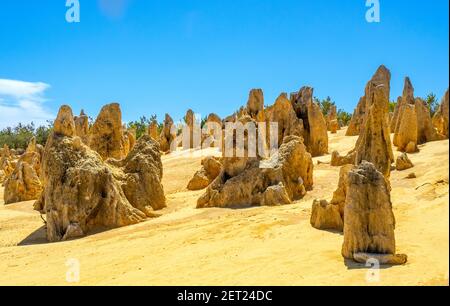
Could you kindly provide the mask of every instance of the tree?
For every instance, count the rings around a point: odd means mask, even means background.
[[[142,136],[148,133],[148,127],[151,122],[151,119],[149,119],[144,116],[143,116],[137,121],[133,121],[129,123],[128,124],[128,128],[131,129],[135,129],[136,133],[136,139],[138,139]]]
[[[389,102],[389,112],[392,113],[394,112],[397,105],[397,103],[398,102],[393,101]]]
[[[435,94],[430,92],[424,100],[426,103],[429,109],[431,116],[433,117],[437,110],[439,106],[439,104]]]
[[[326,99],[322,100],[318,99],[319,98],[314,98],[315,103],[317,103],[320,107],[324,116],[327,116],[329,113],[331,109],[331,107],[336,105],[334,101],[332,101],[331,97],[328,96]]]
[[[348,126],[351,120],[352,116],[351,114],[341,109],[339,109],[337,114],[338,122],[339,122],[341,126]]]

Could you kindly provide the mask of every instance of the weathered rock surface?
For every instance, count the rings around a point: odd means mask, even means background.
[[[303,137],[303,124],[302,120],[297,117],[292,105],[287,97],[287,93],[282,93],[276,100],[273,106],[272,106],[266,110],[266,116],[269,129],[271,123],[278,123],[278,139],[277,137],[280,147],[283,142],[283,138],[290,136],[296,136]]]
[[[433,117],[433,121],[432,121],[435,128],[437,129],[438,133],[446,138],[449,138],[449,91],[448,88],[444,96],[438,109]]]
[[[162,131],[159,138],[160,148],[162,152],[168,152],[171,150],[171,146],[176,139],[176,132],[174,126],[174,122],[172,118],[171,118],[169,114],[165,114],[165,121],[164,119]]]
[[[300,137],[291,136],[284,139],[284,144],[280,147],[279,154],[272,156],[269,160],[261,161],[256,158],[236,157],[227,157],[223,158],[223,171],[206,190],[205,194],[198,199],[197,208],[214,207],[220,207],[272,205],[290,204],[293,200],[297,200],[305,195],[307,190],[312,189],[313,179],[313,165],[311,156],[307,151]]]
[[[343,166],[349,164],[355,164],[356,154],[357,153],[353,151],[344,156],[341,156],[338,151],[333,151],[332,153],[331,162],[331,166],[336,167]]]
[[[432,123],[432,119],[430,113],[430,111],[425,101],[419,98],[415,99],[415,107],[417,119],[417,138],[418,144],[423,144],[429,142],[441,140],[445,139],[444,135],[439,135],[434,127]]]
[[[331,105],[330,109],[326,117],[327,128],[328,130],[329,131],[334,134],[337,133],[338,130],[340,130],[340,127],[337,115],[337,109],[336,105]]]
[[[313,88],[309,87],[302,87],[298,93],[293,95],[291,102],[297,117],[301,119],[303,123],[303,136],[306,147],[313,157],[320,156],[328,154],[328,137],[326,121],[319,106],[313,102]]]
[[[152,121],[149,126],[148,133],[151,138],[156,141],[158,141],[159,137],[158,130],[158,123],[156,121]]]
[[[126,141],[123,134],[122,117],[119,104],[113,103],[103,107],[95,122],[89,132],[89,144],[90,148],[96,151],[105,160],[109,158],[122,159],[126,156]],[[70,136],[76,135],[74,131],[70,131],[70,133],[74,133]]]
[[[361,97],[354,112],[351,120],[349,125],[347,129],[346,136],[359,136],[362,130],[364,125],[364,121],[366,113],[366,97]]]
[[[314,228],[322,230],[332,230],[343,231],[343,221],[337,205],[333,205],[329,204],[326,200],[314,200],[312,208],[312,211],[310,223]]]
[[[401,171],[409,169],[415,166],[413,164],[406,153],[403,153],[397,157],[396,164],[396,169],[399,171]]]
[[[14,169],[6,179],[4,183],[5,188],[4,191],[4,200],[5,204],[8,204],[25,201],[34,200],[38,198],[42,190],[42,184],[40,179],[41,169],[41,153],[42,147],[36,145],[36,139],[33,137],[30,142],[26,151],[19,159]]]
[[[71,110],[67,105],[61,108],[55,123],[55,128],[46,145],[43,163],[43,175],[44,189],[40,198],[35,204],[35,209],[46,215],[47,227],[47,239],[52,242],[74,238],[83,235],[96,228],[112,228],[137,223],[144,220],[148,217],[154,216],[153,211],[165,207],[165,198],[161,183],[162,173],[162,165],[159,149],[159,145],[148,136],[143,136],[125,159],[121,160],[112,159],[107,162],[96,152],[84,145],[79,137],[75,137],[75,126]]]
[[[402,107],[402,120],[398,123],[397,131],[394,137],[397,145],[398,151],[410,153],[418,152],[418,145],[417,134],[418,136],[417,128],[417,120],[416,109],[415,105],[407,104]]]
[[[392,206],[388,184],[383,174],[377,170],[373,164],[363,161],[359,167],[349,172],[348,176],[349,182],[349,187],[347,193],[345,208],[344,229],[344,242],[342,248],[342,254],[345,259],[359,260],[362,258],[360,253],[365,254],[375,254],[386,255],[390,258],[402,258],[403,260],[396,261],[392,259],[391,263],[402,264],[406,263],[406,256],[396,256],[396,246],[394,230],[395,228],[395,218],[392,210]]]
[[[75,135],[81,138],[85,144],[88,144],[89,140],[89,117],[85,114],[83,110],[81,110],[80,115],[75,117],[74,116],[75,128]]]
[[[265,122],[264,103],[264,98],[263,91],[260,89],[252,89],[249,94],[249,98],[247,103],[246,112],[252,119],[256,120],[256,122]]]
[[[220,174],[222,168],[222,164],[219,158],[213,157],[208,157],[203,159],[201,163],[203,168],[197,172],[188,184],[187,189],[192,191],[201,190],[209,186]]]
[[[367,108],[367,114],[365,120],[364,127],[360,136],[357,141],[355,149],[356,155],[355,164],[357,165],[364,161],[368,161],[374,164],[377,169],[389,178],[391,165],[394,160],[388,123],[389,96],[390,94],[390,72],[386,67],[380,66],[375,74],[366,86]]]

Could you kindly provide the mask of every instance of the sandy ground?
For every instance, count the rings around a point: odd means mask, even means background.
[[[66,280],[68,260],[75,259],[80,263],[80,285],[448,285],[449,257],[449,141],[423,144],[420,153],[409,155],[416,167],[402,172],[393,171],[391,179],[394,211],[397,221],[396,237],[398,253],[407,253],[410,261],[404,266],[382,267],[379,273],[379,282],[368,282],[366,275],[372,271],[362,265],[345,262],[340,254],[343,238],[341,234],[312,229],[309,222],[312,202],[315,198],[330,199],[337,186],[339,168],[333,168],[326,164],[317,165],[317,160],[328,162],[331,156],[315,158],[314,189],[302,200],[292,205],[277,207],[262,207],[246,209],[195,209],[196,200],[202,192],[190,192],[184,187],[200,165],[201,157],[164,157],[164,184],[169,207],[163,211],[163,216],[137,225],[95,234],[78,240],[51,244],[45,242],[43,223],[39,215],[32,211],[32,201],[5,206],[0,200],[0,285],[71,285]],[[344,153],[353,147],[357,137],[345,137],[343,130],[330,138],[330,151],[337,150]],[[417,179],[405,179],[411,171],[417,175]]]

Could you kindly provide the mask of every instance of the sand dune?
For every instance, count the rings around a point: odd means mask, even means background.
[[[246,209],[195,209],[197,199],[202,192],[189,192],[186,188],[188,181],[199,168],[201,156],[163,156],[164,172],[163,182],[169,206],[161,212],[162,216],[137,225],[98,233],[78,240],[51,244],[45,242],[43,223],[38,213],[32,210],[33,201],[4,206],[0,200],[0,285],[66,285],[67,260],[74,258],[81,263],[80,285],[448,285],[449,257],[449,189],[448,182],[449,160],[449,140],[428,143],[420,147],[420,153],[409,155],[416,167],[402,172],[394,171],[391,176],[392,200],[397,221],[396,237],[398,253],[408,253],[408,262],[405,266],[383,267],[380,272],[380,281],[375,283],[367,282],[366,274],[370,271],[362,265],[344,262],[340,252],[343,239],[342,234],[315,230],[309,223],[312,201],[316,198],[330,199],[337,185],[339,169],[326,164],[317,165],[317,161],[330,162],[330,156],[315,158],[314,189],[302,200],[292,205],[277,207],[261,207]],[[335,135],[330,135],[330,151],[337,150],[343,153],[353,148],[357,137],[345,137],[345,129]],[[405,179],[412,171],[417,175],[417,179]],[[0,188],[0,199],[4,196]]]

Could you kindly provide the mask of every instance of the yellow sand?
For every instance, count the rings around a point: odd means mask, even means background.
[[[449,141],[431,142],[420,147],[421,153],[409,155],[416,167],[402,172],[393,171],[391,179],[393,206],[397,221],[396,237],[398,253],[408,253],[409,261],[405,266],[387,267],[380,270],[380,283],[366,282],[367,267],[345,262],[340,254],[343,235],[313,229],[309,222],[312,201],[316,198],[330,199],[337,185],[339,168],[334,168],[326,164],[317,165],[317,160],[328,162],[331,156],[315,158],[314,189],[304,199],[293,205],[234,210],[230,209],[195,209],[196,201],[202,192],[190,192],[184,189],[195,171],[199,169],[201,157],[164,157],[164,185],[169,205],[162,217],[140,224],[96,234],[74,241],[50,244],[45,242],[43,223],[39,215],[32,211],[32,202],[4,206],[0,199],[0,285],[71,285],[66,282],[67,260],[76,258],[81,264],[79,285],[448,285],[449,257],[449,195],[448,191]],[[345,137],[343,130],[330,138],[330,151],[337,150],[343,153],[352,148],[356,137]],[[412,171],[417,175],[417,179],[404,179]]]

